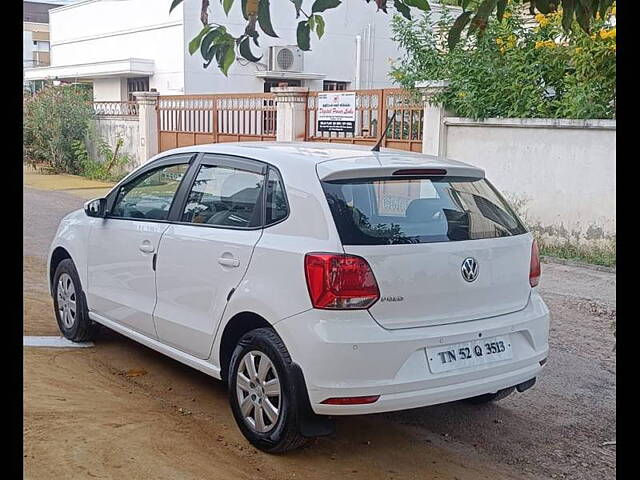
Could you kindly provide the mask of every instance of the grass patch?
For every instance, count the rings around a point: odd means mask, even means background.
[[[539,241],[540,254],[546,256],[556,257],[564,259],[573,260],[601,266],[616,267],[616,251],[615,240],[611,244],[606,246],[582,246],[568,243],[560,244],[549,244]]]

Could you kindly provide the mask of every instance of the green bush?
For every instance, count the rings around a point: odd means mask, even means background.
[[[24,120],[23,152],[27,163],[46,163],[54,173],[67,173],[78,174],[82,172],[82,168],[74,154],[72,146],[73,142],[84,139],[93,113],[91,102],[91,90],[78,85],[47,87],[35,94],[23,96]]]
[[[93,159],[89,154],[84,140],[74,140],[72,143],[72,149],[76,160],[81,170],[80,174],[87,177],[95,180],[116,181],[121,179],[127,174],[126,169],[127,165],[132,161],[129,155],[120,152],[123,142],[123,138],[118,138],[114,149],[106,142],[101,139],[97,139],[97,148],[98,154],[103,160]],[[93,136],[90,133],[89,137]]]
[[[533,24],[526,25],[527,17],[519,10],[511,10],[509,5],[502,20],[490,19],[481,38],[472,35],[462,38],[452,50],[448,49],[447,34],[454,20],[445,8],[439,21],[434,24],[428,12],[421,18],[409,21],[396,14],[392,22],[393,38],[406,53],[392,64],[391,76],[404,88],[414,90],[416,81],[449,80],[449,87],[434,98],[456,115],[479,119],[492,117],[525,118],[615,118],[616,47],[615,6],[602,18],[596,19],[592,26],[594,34],[587,35],[576,24],[568,35],[561,27],[562,11],[546,15],[536,14]]]

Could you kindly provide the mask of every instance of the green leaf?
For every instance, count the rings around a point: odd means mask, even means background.
[[[251,50],[250,45],[250,37],[246,37],[239,43],[239,51],[241,56],[247,60],[251,62],[258,62],[263,56],[258,57],[254,56]]]
[[[189,44],[188,48],[190,55],[192,55],[197,51],[200,46],[203,36],[208,33],[211,29],[210,25],[206,25],[199,33],[199,34],[190,41]]]
[[[271,22],[270,11],[270,5],[269,0],[259,0],[258,7],[258,23],[263,32],[269,36],[278,38],[278,36],[273,29]]]
[[[305,51],[310,50],[310,28],[307,21],[299,21],[297,28],[297,41],[298,47]]]
[[[222,0],[223,4],[223,8],[227,16],[234,2],[234,0]]]
[[[312,13],[319,13],[331,8],[334,8],[341,4],[341,0],[315,0],[312,6]]]
[[[460,39],[461,33],[462,31],[470,21],[470,17],[473,12],[469,11],[465,11],[457,17],[448,33],[448,43],[449,49],[453,49]]]
[[[301,10],[301,8],[303,0],[289,0],[294,4],[296,11],[296,18],[299,18]]]
[[[430,6],[428,0],[405,0],[406,5],[417,8],[423,11],[428,11],[430,10]]]
[[[215,52],[215,48],[212,50],[214,40],[222,33],[219,27],[205,34],[200,44],[200,50],[202,57],[210,62]]]
[[[400,0],[394,0],[394,6],[406,19],[411,20],[411,16],[409,7]]]
[[[169,13],[171,13],[175,7],[176,7],[184,0],[173,0],[170,7]]]
[[[314,19],[315,15],[313,15],[308,18],[308,24],[311,31],[315,31],[315,21]]]
[[[316,23],[316,32],[319,39],[321,39],[324,34],[325,30],[325,23],[323,18],[319,15],[315,15]]]
[[[221,58],[218,62],[219,67],[225,76],[228,76],[228,70],[235,60],[236,57],[235,52],[233,45],[226,44],[222,49],[223,53],[221,54]]]
[[[258,40],[258,36],[259,36],[257,32],[254,32],[254,35],[251,35],[252,38],[255,45],[258,47],[260,46]]]
[[[213,60],[213,59],[217,54],[217,47],[212,45],[205,52],[201,52],[202,56],[205,61],[205,63],[203,63],[203,67],[206,68],[210,65]]]

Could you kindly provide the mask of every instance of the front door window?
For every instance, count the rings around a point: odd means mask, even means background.
[[[163,167],[150,171],[121,187],[118,193],[110,216],[134,219],[151,220],[167,220],[172,202],[181,180],[188,168],[189,164],[177,164]]]

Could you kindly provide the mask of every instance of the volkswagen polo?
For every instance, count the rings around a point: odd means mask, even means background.
[[[163,152],[124,178],[103,198],[94,200],[62,219],[50,249],[48,273],[58,326],[66,338],[78,342],[93,339],[102,325],[227,383],[231,408],[240,430],[253,445],[269,453],[295,449],[311,437],[331,433],[335,416],[408,409],[464,399],[477,403],[494,401],[533,385],[548,356],[549,312],[536,289],[541,275],[536,242],[510,206],[486,178],[482,169],[459,162],[414,153],[337,144],[261,142],[191,146]]]

